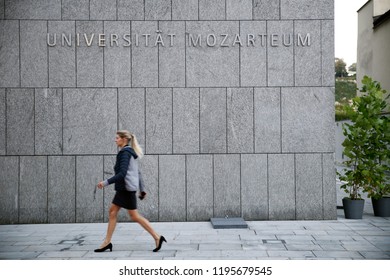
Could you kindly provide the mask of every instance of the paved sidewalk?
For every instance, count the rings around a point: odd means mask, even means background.
[[[344,220],[343,210],[338,210],[338,219],[330,221],[248,221],[249,229],[213,229],[210,222],[151,223],[155,229],[166,237],[168,243],[164,243],[162,250],[157,253],[153,253],[154,243],[152,239],[137,223],[119,223],[116,230],[112,241],[114,246],[112,252],[98,253],[93,252],[101,243],[106,231],[107,223],[89,224],[53,224],[31,225],[0,225],[0,259],[122,259],[226,259],[328,259],[390,259],[390,218],[384,218],[376,217],[369,213],[365,214],[362,220]]]

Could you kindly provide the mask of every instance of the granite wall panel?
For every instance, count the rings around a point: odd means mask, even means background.
[[[72,223],[76,222],[76,159],[72,156],[49,156],[48,159],[48,223]]]
[[[20,157],[20,176],[19,199],[19,223],[47,223],[48,215],[48,181],[47,177],[48,159],[44,156],[27,156],[25,157]]]
[[[49,87],[76,87],[76,55],[75,38],[70,39],[72,44],[70,47],[66,40],[69,39],[69,34],[75,34],[75,21],[49,21],[48,32],[50,35],[50,43],[56,45],[52,47],[48,47],[49,51]]]
[[[88,154],[92,155],[101,154],[112,154],[116,153],[116,148],[114,140],[117,129],[117,89],[63,89],[63,140],[63,149],[64,154]],[[93,145],[90,144],[93,140]]]
[[[226,125],[227,119],[226,96],[226,89],[220,88],[211,88],[207,89],[201,88],[200,91],[200,131],[201,153],[227,153],[227,130]]]
[[[102,201],[103,197],[103,192],[99,190],[94,194],[97,183],[103,180],[103,156],[77,156],[76,159],[76,222],[81,223],[92,222],[96,223],[103,222],[103,205]]]
[[[145,0],[145,20],[171,20],[172,16],[171,0]]]
[[[199,0],[199,20],[225,20],[226,18],[226,5],[225,0]]]
[[[267,155],[265,154],[258,155],[250,154],[243,154],[241,157],[241,187],[242,209],[242,217],[246,220],[268,220],[268,176]]]
[[[336,176],[334,154],[322,154],[322,168],[323,172],[322,177],[322,184],[323,184],[322,188],[323,194],[322,192],[323,202],[323,219],[327,219],[332,220],[337,219],[337,208],[335,207],[337,204]]]
[[[300,20],[294,22],[294,31],[297,36],[294,56],[295,66],[295,86],[321,86],[322,82],[322,71],[317,71],[322,68],[321,47],[321,22],[316,20],[304,21],[298,21]]]
[[[128,130],[135,135],[141,147],[145,148],[145,89],[141,88],[119,88],[118,91],[118,115],[119,129]]]
[[[57,155],[62,154],[63,148],[63,140],[62,123],[63,119],[62,106],[62,89],[49,88],[45,88],[41,89],[35,89],[35,94],[35,154],[40,155]]]
[[[305,87],[289,88],[282,88],[282,151],[295,153],[304,152],[334,152],[335,135],[334,111],[334,92],[331,88],[311,87],[307,88]]]
[[[111,38],[112,34],[118,35],[118,38],[124,34],[130,34],[131,30],[129,21],[104,21],[104,32],[106,35],[106,46],[104,50],[104,71],[105,87],[131,87],[131,47],[121,46],[115,44],[115,43],[111,45]]]
[[[144,0],[118,0],[117,2],[118,16],[118,20],[144,20],[145,16],[145,13]]]
[[[293,38],[289,35],[293,33],[293,21],[267,21],[267,34],[271,34],[271,38],[268,36],[267,47],[267,68],[268,86],[294,86],[294,51]]]
[[[253,3],[253,19],[258,20],[279,20],[280,18],[280,0],[254,0]]]
[[[299,220],[319,220],[323,219],[323,191],[322,187],[323,183],[322,176],[322,154],[296,154],[296,218]]]
[[[61,20],[61,0],[24,0],[20,1],[10,0],[5,0],[5,12],[7,19],[28,19],[57,20]]]
[[[187,38],[186,62],[187,87],[234,87],[239,86],[239,56],[239,43],[234,44],[234,36],[227,37],[226,40],[218,34],[239,34],[239,23],[236,21],[196,21],[192,22],[187,22],[186,27]]]
[[[255,153],[281,153],[281,143],[280,139],[281,135],[281,116],[280,101],[280,88],[255,88],[254,93],[254,123],[255,145]]]
[[[335,55],[334,34],[334,22],[331,20],[325,20],[321,22],[321,54],[322,62],[321,60],[322,66],[322,86],[330,86],[335,87],[334,66],[335,68],[334,59]]]
[[[199,89],[193,89],[181,88],[173,90],[173,153],[185,153],[189,154],[194,153],[199,153],[199,114]]]
[[[158,43],[159,53],[159,87],[185,87],[185,25],[184,21],[172,21],[170,22],[159,22],[159,30],[163,30],[163,35],[164,45]],[[168,34],[175,34],[173,41],[171,43],[171,39]]]
[[[252,20],[253,11],[252,0],[226,0],[226,20]]]
[[[7,149],[7,155],[34,155],[34,137],[35,139],[34,130],[34,89],[7,89],[6,94],[6,110],[7,128],[6,126],[7,133],[6,137]]]
[[[15,20],[2,20],[0,26],[0,46],[1,44],[0,53],[0,87],[16,87],[20,86],[20,58],[19,54],[20,50],[19,37],[20,31],[19,25],[19,21]]]
[[[159,221],[173,222],[178,221],[186,221],[186,203],[185,164],[185,155],[161,155],[159,158]]]
[[[172,89],[146,89],[146,139],[147,139],[145,147],[148,154],[168,154],[172,153]]]
[[[0,18],[1,20],[5,18],[5,13],[4,15],[5,9],[5,5],[4,7],[5,1],[6,0],[0,0]]]
[[[240,173],[240,155],[235,154],[233,155],[215,155],[214,158],[214,217],[241,217],[241,196]]]
[[[0,155],[5,155],[6,153],[6,90],[4,89],[0,89]]]
[[[198,20],[199,15],[198,0],[172,0],[172,20]]]
[[[133,21],[131,26],[132,30],[132,34],[153,34],[153,39],[148,38],[148,44],[146,41],[146,37],[139,38],[139,45],[132,44],[132,87],[158,87],[158,48],[154,46],[154,43],[150,43],[156,40],[156,31],[158,27],[156,21]]]
[[[76,71],[77,75],[77,87],[103,87],[104,79],[103,74],[104,70],[103,63],[104,57],[103,52],[103,48],[98,46],[97,42],[99,34],[103,33],[103,21],[76,21],[76,33],[81,33],[85,39],[80,39],[80,46],[77,47],[76,52],[76,63],[77,67]]]
[[[36,21],[28,20],[26,21],[20,21],[20,48],[21,82],[21,87],[48,87],[48,48],[47,43],[48,21]]]
[[[319,0],[315,1],[309,0],[280,0],[281,10],[281,19],[334,19],[334,0]]]
[[[116,20],[117,18],[117,0],[90,0],[90,20]]]
[[[214,199],[213,180],[213,155],[188,155],[186,158],[186,166],[187,198],[187,221],[209,221],[214,215],[213,203]]]
[[[18,223],[19,215],[19,157],[13,156],[0,156],[0,178],[2,178],[2,182],[0,185],[0,224],[13,224]]]
[[[254,130],[253,101],[253,88],[245,88],[233,89],[229,88],[227,91],[227,129],[228,149],[228,153],[254,153]]]
[[[266,21],[241,21],[240,24],[240,33],[242,38],[247,38],[246,42],[244,42],[245,46],[240,48],[240,70],[241,86],[245,87],[248,86],[267,86],[267,46],[265,42],[258,38],[255,34],[266,34]],[[253,43],[251,42],[253,37]]]
[[[90,0],[62,0],[62,20],[89,20],[90,14]]]
[[[296,197],[295,174],[295,158],[293,154],[268,154],[268,175],[269,197],[269,220],[292,220],[296,219]]]

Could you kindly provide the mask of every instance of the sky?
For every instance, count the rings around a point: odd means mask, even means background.
[[[368,0],[335,0],[335,57],[344,59],[348,68],[352,63],[356,62],[357,50],[357,10],[361,8]]]

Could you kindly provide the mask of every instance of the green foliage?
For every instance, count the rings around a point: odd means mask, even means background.
[[[352,98],[352,105],[345,105],[345,108],[353,124],[343,124],[343,132],[346,137],[342,144],[344,148],[344,153],[349,159],[343,163],[351,169],[346,170],[344,175],[338,174],[341,180],[347,182],[340,187],[348,194],[351,199],[361,199],[360,191],[368,192],[368,197],[372,197],[376,199],[380,198],[390,193],[390,183],[389,178],[390,166],[389,162],[390,154],[390,121],[389,117],[382,114],[386,106],[385,95],[386,91],[381,88],[379,83],[366,76],[362,80],[363,86],[361,90],[364,95]]]
[[[349,119],[349,115],[347,111],[345,110],[344,105],[335,105],[335,121],[340,121],[347,120]]]
[[[348,68],[349,72],[350,71],[356,72],[357,64],[356,63],[352,63]]]
[[[349,80],[343,79],[345,80],[337,79],[335,83],[335,99],[336,103],[335,106],[335,120],[338,121],[349,119],[348,113],[347,112],[345,108],[345,105],[349,104],[351,102],[352,98],[356,97],[356,93],[357,89],[355,81]]]
[[[338,77],[347,77],[348,75],[347,71],[346,70],[346,64],[343,59],[335,58],[335,76]]]
[[[336,101],[342,104],[347,104],[349,100],[352,100],[352,98],[356,97],[357,93],[357,89],[356,84],[354,81],[345,80],[341,80],[337,79],[335,83],[335,101]]]

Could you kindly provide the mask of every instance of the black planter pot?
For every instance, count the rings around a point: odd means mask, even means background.
[[[383,217],[390,217],[390,197],[383,197],[377,200],[377,199],[370,198],[372,199],[372,203],[375,217],[376,216]]]
[[[362,219],[363,213],[365,199],[356,200],[352,200],[348,198],[343,198],[343,200],[342,200],[345,217],[347,219]]]

